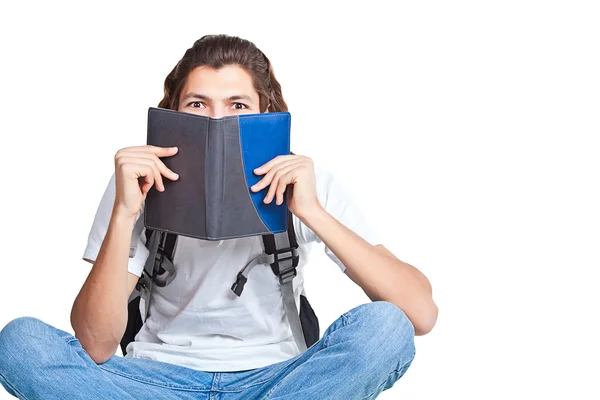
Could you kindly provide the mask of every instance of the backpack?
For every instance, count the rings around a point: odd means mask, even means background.
[[[305,295],[300,295],[300,311],[298,311],[294,297],[292,282],[297,273],[296,267],[299,261],[298,246],[293,224],[292,214],[288,209],[288,231],[275,234],[262,235],[264,251],[249,262],[238,274],[231,288],[237,296],[241,295],[251,269],[260,264],[268,264],[279,279],[286,315],[292,331],[294,339],[301,352],[305,350],[319,340],[320,335],[318,319]],[[173,233],[155,230],[145,229],[146,243],[150,253],[138,282],[128,301],[128,319],[126,329],[120,344],[124,356],[127,345],[134,340],[147,316],[151,299],[152,287],[156,285],[163,287],[171,283],[176,275],[176,269],[173,262],[177,241],[177,235]],[[132,246],[136,245],[144,227],[141,216],[133,229]],[[142,312],[140,305],[140,298],[144,298],[145,308],[142,321]],[[136,248],[131,246],[129,257],[134,257]]]

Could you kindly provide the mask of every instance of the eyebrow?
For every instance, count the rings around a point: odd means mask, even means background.
[[[205,95],[191,92],[185,95],[182,99],[182,101],[191,98],[203,100],[211,102],[213,99]],[[231,101],[240,100],[245,100],[251,102],[252,102],[252,99],[247,95],[235,95],[227,98],[225,100]]]

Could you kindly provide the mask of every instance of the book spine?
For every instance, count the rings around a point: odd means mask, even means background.
[[[206,234],[209,239],[215,239],[221,236],[220,222],[221,216],[224,191],[224,134],[222,121],[211,119],[209,125],[209,131],[207,136],[206,165],[205,171],[206,191]]]

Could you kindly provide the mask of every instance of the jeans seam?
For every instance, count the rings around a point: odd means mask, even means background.
[[[0,375],[2,378],[12,390],[20,396],[23,398],[21,399],[27,400],[27,397],[23,394],[11,384],[5,376],[1,373],[0,374]]]
[[[285,379],[285,377],[282,379],[273,386],[265,396],[262,400],[268,400],[276,389],[280,386]]]
[[[218,377],[218,373],[214,373],[212,379],[213,377],[211,384],[210,390],[211,392],[215,390],[218,385],[217,386]],[[211,395],[212,397],[212,394]]]

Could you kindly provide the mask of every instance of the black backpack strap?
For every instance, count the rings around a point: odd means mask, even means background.
[[[145,233],[146,239],[146,246],[150,253],[146,261],[144,268],[136,286],[129,299],[129,303],[139,296],[145,299],[146,311],[143,316],[144,322],[147,316],[153,284],[163,287],[171,283],[176,276],[176,270],[173,264],[174,256],[178,238],[176,234],[156,230],[146,229]],[[130,258],[135,252],[131,247],[130,252]]]
[[[149,256],[144,267],[144,270],[138,283],[145,291],[143,297],[145,301],[145,309],[144,322],[148,315],[149,305],[151,301],[151,293],[154,285],[161,287],[168,286],[176,276],[176,270],[173,264],[174,254],[177,242],[178,236],[174,234],[161,231],[151,230],[146,229],[147,245],[150,252]]]
[[[126,353],[126,348],[129,343],[135,340],[135,337],[141,328],[148,315],[149,307],[153,285],[157,285],[163,287],[171,283],[176,276],[176,271],[173,262],[178,237],[174,234],[147,229],[145,233],[146,239],[146,246],[150,252],[143,270],[134,290],[131,295],[128,302],[128,317],[126,329],[120,343],[121,348],[124,356]],[[136,250],[139,237],[143,229],[144,224],[143,221],[138,221],[134,227],[132,238],[132,244],[130,248],[130,257],[134,257]],[[145,309],[143,315],[140,309],[140,299],[144,297],[145,305]]]
[[[168,232],[159,231],[160,235],[160,239],[159,243],[158,252],[166,257],[172,264],[175,253],[177,243],[178,239],[178,235]],[[149,243],[151,235],[154,230],[150,229],[146,229],[145,232],[146,239],[146,243]]]
[[[275,260],[271,263],[271,267],[275,275],[279,277],[281,284],[282,279],[286,279],[293,274],[294,278],[297,275],[296,270],[299,260],[299,256],[297,251],[298,245],[293,224],[293,214],[288,209],[288,228],[286,232],[276,234],[262,235],[263,242],[266,254],[274,255]]]
[[[152,256],[152,235],[156,233],[158,242],[157,244],[156,253],[154,254],[158,269],[152,274],[150,268],[145,268],[152,278],[153,282],[158,286],[163,287],[171,283],[171,281],[176,277],[176,271],[173,264],[174,257],[178,239],[178,235],[171,233],[160,231],[146,229],[146,233],[148,248],[151,252]],[[147,261],[147,267],[149,264]]]

